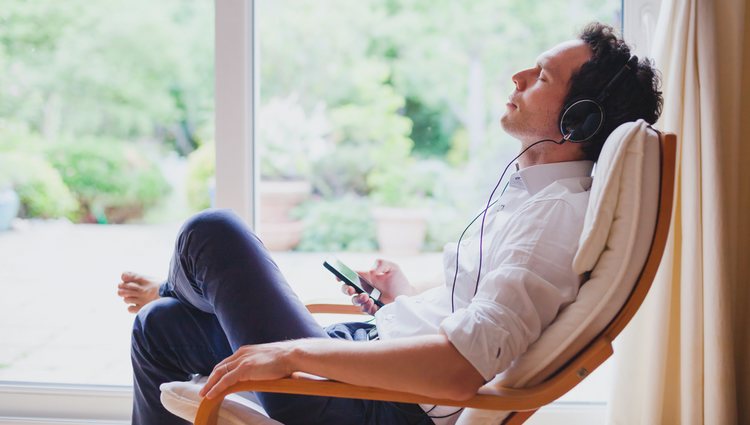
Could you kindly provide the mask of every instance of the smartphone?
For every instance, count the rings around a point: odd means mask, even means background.
[[[334,258],[324,261],[323,265],[345,284],[354,288],[357,294],[364,293],[368,293],[370,297],[378,307],[383,307],[384,305],[380,300],[379,302],[380,291],[372,286],[369,282],[339,260]],[[369,291],[365,290],[365,288],[371,289]]]

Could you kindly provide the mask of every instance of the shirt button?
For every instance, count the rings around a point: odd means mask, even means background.
[[[393,314],[389,314],[386,316],[386,320],[393,320],[395,316]]]

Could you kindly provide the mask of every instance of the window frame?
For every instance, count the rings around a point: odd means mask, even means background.
[[[657,20],[660,11],[662,0],[622,0],[621,4],[622,14],[622,19],[623,37],[632,48],[631,54],[637,55],[640,57],[650,57]]]
[[[257,65],[258,51],[254,0],[215,0],[215,113],[216,155],[216,206],[220,208],[231,208],[241,216],[252,228],[256,228],[257,182],[259,181],[258,162],[255,139],[256,134],[255,117],[259,97]]]
[[[216,207],[233,209],[255,229],[256,223],[257,183],[259,179],[257,151],[255,141],[255,115],[258,103],[258,42],[255,23],[255,0],[215,0],[215,54]],[[76,423],[99,424],[130,424],[133,387],[120,385],[86,385],[16,382],[0,382],[0,425],[25,423],[44,424]],[[626,40],[636,46],[633,53],[643,57],[650,50],[661,0],[622,0],[623,32]],[[555,402],[531,418],[532,423],[602,423],[606,414],[606,405],[602,403],[587,403]]]

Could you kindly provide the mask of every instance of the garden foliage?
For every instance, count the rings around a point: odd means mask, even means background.
[[[254,121],[261,179],[309,179],[314,196],[297,212],[307,225],[300,248],[365,249],[372,246],[371,225],[366,223],[367,211],[379,205],[421,207],[430,211],[428,245],[432,250],[457,237],[458,227],[481,207],[499,172],[497,164],[508,161],[518,144],[499,132],[498,119],[513,88],[512,73],[535,64],[537,54],[559,41],[573,36],[587,21],[596,20],[618,24],[621,2],[614,0],[475,0],[462,2],[425,0],[256,0],[259,47],[259,109]],[[209,207],[215,169],[214,139],[213,2],[202,0],[99,0],[40,1],[4,0],[0,15],[0,185],[11,180],[23,198],[25,216],[104,222],[133,220],[165,198],[169,188],[159,164],[168,154],[188,159],[187,198],[192,211]]]

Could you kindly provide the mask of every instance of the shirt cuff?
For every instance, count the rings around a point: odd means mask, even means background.
[[[477,311],[473,311],[466,309],[460,309],[442,321],[440,329],[459,352],[482,376],[486,381],[490,381],[497,374],[508,368],[513,360],[513,351],[509,347],[510,333],[498,323]]]

